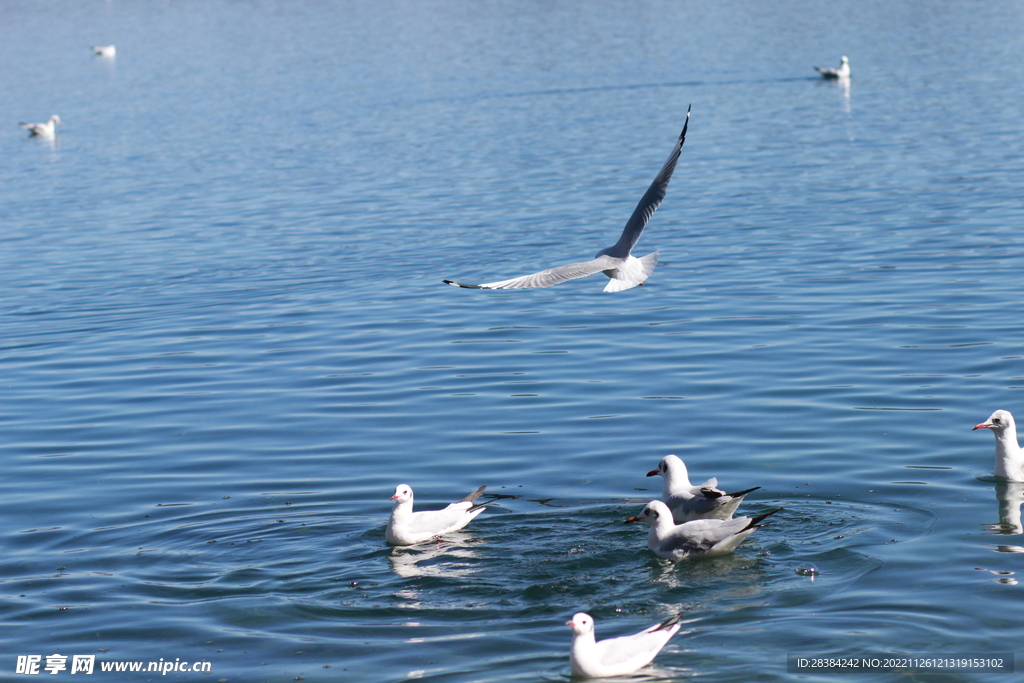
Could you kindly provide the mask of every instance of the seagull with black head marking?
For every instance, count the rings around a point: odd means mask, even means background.
[[[605,292],[623,291],[643,284],[652,273],[658,261],[658,251],[639,258],[631,254],[648,222],[665,197],[668,185],[677,164],[685,140],[690,112],[688,107],[685,123],[671,154],[640,201],[615,244],[598,252],[594,259],[553,268],[529,275],[477,285],[464,284],[450,280],[442,280],[447,284],[458,287],[475,289],[513,289],[546,287],[602,272],[611,280],[604,288]]]

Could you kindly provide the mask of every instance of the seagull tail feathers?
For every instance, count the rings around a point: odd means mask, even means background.
[[[648,277],[652,274],[658,262],[659,252],[654,252],[638,259],[640,266],[640,273],[630,273],[625,278],[616,277],[612,277],[604,288],[603,292],[615,292],[627,290],[643,284]]]
[[[476,501],[487,487],[488,486],[484,485],[479,487],[459,501],[457,502],[472,502]]]

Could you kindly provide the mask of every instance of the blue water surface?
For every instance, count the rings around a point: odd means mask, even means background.
[[[1007,674],[788,673],[787,653],[1014,653],[1023,635],[1021,488],[992,480],[992,436],[970,429],[999,407],[1024,415],[1024,113],[1024,6],[1016,2],[527,2],[436,0],[428,2],[13,0],[0,6],[0,497],[0,678],[15,677],[18,655],[96,655],[94,680],[329,681],[567,681],[570,615],[584,609],[596,617],[599,637],[633,632],[682,610],[685,627],[636,681],[1004,681]],[[697,482],[715,475],[728,491],[756,486],[741,512],[786,508],[728,557],[669,563],[647,552],[644,530],[621,524],[660,492],[661,480],[644,476],[668,452],[684,458]],[[448,288],[442,278],[485,283],[585,259],[612,242],[671,149],[691,104],[690,131],[674,178],[636,253],[660,250],[659,266],[644,287],[604,295],[602,274],[541,290],[483,291]],[[469,528],[429,544],[392,550],[383,542],[391,494],[400,482],[413,486],[420,508],[439,507],[486,483],[493,503]],[[210,673],[102,673],[100,661],[209,661]],[[63,120],[55,140],[30,139],[16,123],[57,115]],[[811,67],[837,65],[844,54],[853,66],[849,83],[824,82]],[[116,59],[94,57],[89,46],[114,43]]]

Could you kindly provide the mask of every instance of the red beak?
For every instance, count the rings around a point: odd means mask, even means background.
[[[660,474],[660,470],[656,469],[648,472],[646,476],[650,477],[651,476],[656,476]]]
[[[396,494],[389,499],[392,500],[396,500],[399,496]]]
[[[624,523],[627,524],[641,521],[639,517],[633,516],[634,517],[627,518]]]
[[[991,428],[993,424],[985,422],[987,423],[982,423],[978,424],[972,428],[972,431],[985,428]]]

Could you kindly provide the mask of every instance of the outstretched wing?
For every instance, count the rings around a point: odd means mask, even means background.
[[[449,280],[442,280],[447,284],[464,288],[503,289],[534,288],[547,287],[570,280],[585,277],[617,266],[618,260],[608,256],[602,256],[590,261],[574,263],[549,269],[536,273],[507,280],[475,285],[469,284],[464,284]]]
[[[660,205],[666,194],[667,188],[677,164],[686,135],[690,113],[690,108],[688,107],[686,119],[681,133],[671,154],[641,199],[627,223],[617,243],[604,252],[619,258],[625,258],[638,241],[647,223]]]

